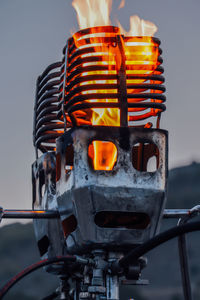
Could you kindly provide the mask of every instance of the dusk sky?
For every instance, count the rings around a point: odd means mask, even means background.
[[[1,144],[0,155],[0,206],[7,208],[31,208],[31,164],[35,159],[32,141],[32,131],[35,84],[37,77],[50,64],[62,58],[62,49],[70,35],[71,29],[78,30],[75,12],[71,5],[72,0],[0,0],[0,90],[1,94],[0,127]],[[161,128],[169,130],[169,168],[189,164],[193,161],[200,162],[200,123],[199,119],[200,103],[199,95],[200,79],[200,0],[127,0],[124,8],[117,10],[121,0],[113,0],[113,9],[111,15],[114,24],[117,16],[122,25],[128,30],[130,16],[135,14],[144,19],[155,23],[159,29],[155,36],[160,38],[163,54],[165,73],[167,93],[166,112],[162,114]]]

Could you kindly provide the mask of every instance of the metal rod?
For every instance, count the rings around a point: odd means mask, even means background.
[[[127,95],[127,89],[126,70],[126,63],[125,48],[123,36],[119,35],[117,35],[117,46],[118,51],[116,54],[116,62],[118,70],[118,85],[119,101],[121,105],[120,108],[120,125],[126,127],[128,124],[128,114]]]
[[[187,216],[191,215],[190,214],[190,209],[165,209],[164,211],[163,218],[181,218]]]
[[[4,210],[0,208],[0,214],[2,214],[2,218],[6,218],[13,219],[11,218],[22,219],[41,219],[43,218],[47,219],[56,218],[60,218],[60,216],[58,211],[49,210],[43,211],[45,210],[26,210],[8,209]],[[165,209],[164,211],[163,218],[167,219],[170,218],[180,218],[186,216],[188,216],[190,214],[190,210],[188,209]]]
[[[60,217],[58,211],[54,211],[34,210],[13,210],[8,209],[4,210],[1,210],[0,213],[2,214],[1,218],[8,219],[57,219]]]
[[[188,260],[187,249],[186,236],[185,234],[178,236],[178,239],[179,257],[181,272],[182,282],[184,297],[185,300],[192,300],[192,294],[190,277]]]

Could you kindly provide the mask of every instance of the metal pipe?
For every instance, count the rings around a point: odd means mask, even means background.
[[[120,268],[125,268],[135,261],[140,257],[144,255],[151,250],[160,245],[174,238],[179,236],[190,232],[199,231],[200,229],[200,221],[195,221],[197,222],[190,222],[190,223],[179,226],[172,227],[172,228],[159,234],[141,245],[135,248],[129,252],[122,258],[114,262],[111,266],[111,271],[113,271],[113,274],[117,274],[122,269]]]
[[[3,219],[58,219],[60,216],[58,212],[59,211],[50,211],[52,210],[47,211],[41,210],[15,210],[9,209],[3,210],[1,207],[0,210],[0,218]]]
[[[190,277],[188,260],[187,251],[186,235],[185,234],[178,236],[179,259],[181,272],[183,291],[185,300],[192,300],[192,294]]]
[[[190,209],[165,209],[164,211],[163,218],[180,218],[185,217],[190,215]]]
[[[22,219],[39,219],[46,218],[44,219],[56,218],[60,218],[59,212],[58,211],[48,210],[22,210],[12,209],[8,209],[2,210],[4,209],[0,208],[0,214],[2,214],[2,218],[6,218],[13,219],[11,218]],[[163,218],[167,219],[170,218],[179,218],[186,217],[190,215],[191,210],[187,209],[165,209],[164,211]]]

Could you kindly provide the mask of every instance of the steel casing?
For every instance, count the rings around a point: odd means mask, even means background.
[[[125,247],[129,247],[140,244],[155,235],[158,229],[166,199],[166,195],[168,164],[168,134],[165,130],[155,129],[120,127],[79,127],[67,131],[64,135],[57,139],[57,195],[58,209],[60,213],[66,240],[68,251],[72,253],[82,253],[89,249],[102,248],[119,250]],[[92,169],[88,159],[88,146],[94,140],[112,141],[116,146],[118,153],[117,162],[112,171],[95,171]],[[150,143],[155,144],[159,152],[159,162],[157,170],[153,172],[139,171],[133,167],[133,147],[138,143]],[[148,224],[139,226],[136,221],[135,226],[123,227],[116,226],[112,228],[110,226],[99,226],[96,221],[98,216],[106,212],[116,214],[121,213],[125,215],[131,213],[136,216],[145,216],[149,218]],[[71,169],[66,167],[68,156],[70,156],[72,165]]]

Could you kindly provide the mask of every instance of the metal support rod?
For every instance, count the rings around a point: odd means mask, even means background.
[[[189,216],[190,212],[190,210],[188,209],[165,209],[164,211],[163,218],[180,218],[184,217]]]
[[[54,210],[25,210],[11,209],[7,209],[3,210],[3,208],[0,208],[0,216],[2,213],[2,218],[6,219],[7,218],[12,219],[16,218],[17,219],[43,219],[41,218],[49,219],[54,218],[60,218],[59,212]],[[167,219],[170,218],[180,218],[185,217],[190,215],[191,210],[187,209],[165,209],[163,214],[163,218]]]
[[[190,282],[189,266],[188,262],[187,249],[186,236],[185,234],[178,237],[178,238],[179,258],[181,271],[182,282],[184,297],[185,300],[192,300],[191,281]]]
[[[120,35],[117,35],[117,47],[116,60],[118,75],[118,88],[120,107],[120,125],[126,127],[127,127],[128,123],[128,112],[127,93],[127,89],[126,70],[126,59],[125,52],[124,37]]]
[[[48,210],[50,211],[38,210],[10,210],[12,209],[3,210],[1,207],[0,210],[1,219],[56,219],[60,218],[58,211],[54,211]]]

